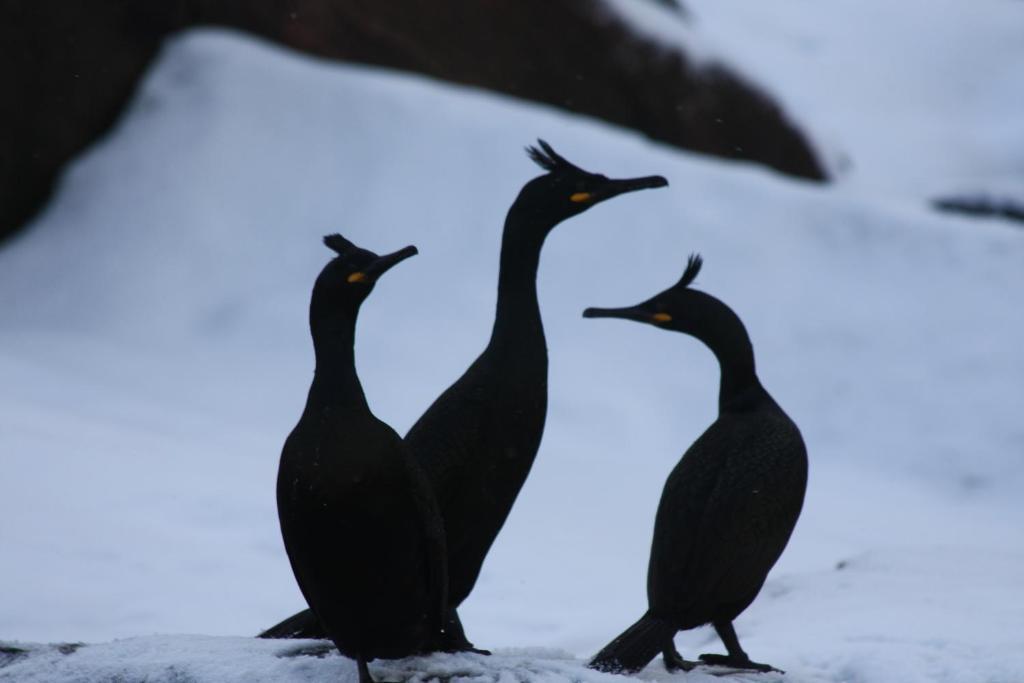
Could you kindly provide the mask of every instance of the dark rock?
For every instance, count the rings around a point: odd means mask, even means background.
[[[55,651],[63,655],[68,655],[72,654],[85,645],[81,642],[75,643],[35,644],[28,644],[24,647],[8,643],[0,642],[0,669],[9,666],[26,658],[51,651]]]
[[[7,666],[29,655],[28,650],[16,646],[0,643],[0,668]]]
[[[127,102],[138,79],[156,52],[171,19],[159,3],[125,0],[99,0],[88,2],[63,2],[59,0],[0,0],[0,145],[0,238],[31,218],[51,194],[55,178],[63,165],[108,128]]]
[[[137,82],[168,34],[191,25],[216,25],[237,28],[314,55],[403,69],[549,104],[639,130],[657,140],[702,153],[757,162],[798,177],[823,180],[827,174],[802,134],[767,95],[722,67],[697,71],[683,54],[635,32],[601,3],[593,0],[407,0],[396,2],[365,0],[160,0],[92,0],[83,3],[54,0],[0,0],[0,238],[28,220],[43,206],[63,165],[109,128],[130,97]]]
[[[1017,199],[979,194],[980,195],[968,196],[950,197],[933,200],[932,204],[937,210],[980,217],[1000,218],[1024,223],[1024,199]]]
[[[601,3],[590,0],[456,0],[443,3],[427,0],[382,3],[356,0],[282,0],[258,5],[227,0],[206,0],[190,22],[241,26],[296,49],[326,57],[368,63],[423,73],[450,81],[490,89],[593,116],[646,133],[654,139],[699,152],[763,163],[783,172],[810,179],[825,179],[825,171],[806,140],[771,99],[723,67],[696,71],[684,54],[637,33]]]

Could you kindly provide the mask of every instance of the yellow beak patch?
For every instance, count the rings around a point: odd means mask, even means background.
[[[588,192],[578,192],[570,195],[570,201],[576,203],[580,203],[588,201],[592,198],[592,194]]]
[[[354,272],[347,277],[347,282],[352,283],[360,282],[365,281],[366,277],[365,273],[361,272]]]
[[[668,322],[672,320],[672,316],[666,313],[656,313],[652,315],[652,320],[656,322],[661,323]]]

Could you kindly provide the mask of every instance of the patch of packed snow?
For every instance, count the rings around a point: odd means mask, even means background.
[[[93,645],[28,646],[5,668],[0,668],[0,681],[9,680],[25,683],[74,683],[82,681],[145,681],[149,683],[189,683],[199,681],[215,681],[219,683],[262,683],[331,681],[355,683],[358,679],[355,665],[332,648],[328,649],[319,641],[269,641],[252,638],[184,635],[166,635],[131,638]],[[498,650],[490,657],[473,654],[444,655],[440,654],[370,664],[371,674],[382,680],[398,680],[418,683],[430,680],[458,680],[467,683],[524,683],[528,681],[552,681],[585,680],[589,683],[608,683],[619,679],[583,668],[582,663],[567,653],[536,648],[516,650]]]
[[[380,252],[415,243],[422,252],[384,277],[361,314],[356,353],[370,405],[401,433],[480,351],[490,331],[502,219],[521,184],[538,173],[520,149],[540,135],[581,167],[617,176],[663,173],[671,187],[615,199],[555,229],[544,250],[539,285],[551,359],[549,420],[537,464],[462,613],[470,638],[500,653],[493,658],[442,656],[373,665],[384,679],[412,672],[495,681],[608,681],[582,662],[643,612],[645,572],[655,505],[665,477],[683,450],[715,418],[717,371],[712,355],[692,339],[625,322],[581,320],[583,307],[633,304],[675,282],[691,250],[707,258],[697,285],[729,302],[748,323],[764,384],[805,432],[812,466],[807,504],[793,540],[757,601],[736,623],[750,656],[787,670],[785,681],[961,682],[1013,680],[1024,673],[1024,549],[1020,454],[1024,446],[1024,326],[1017,294],[1024,284],[1024,240],[1019,230],[935,213],[917,203],[842,185],[822,187],[787,180],[757,168],[681,154],[604,125],[500,98],[388,72],[323,64],[226,33],[196,31],[171,43],[115,132],[75,164],[44,216],[0,255],[0,455],[1,584],[0,640],[91,642],[68,655],[42,645],[0,670],[0,680],[297,681],[355,677],[355,667],[342,657],[278,657],[296,645],[243,639],[303,606],[279,539],[273,493],[279,446],[301,412],[313,362],[305,315],[312,281],[330,255],[318,238],[334,230]],[[676,639],[685,657],[723,649],[706,627]],[[711,680],[706,671],[669,676],[655,661],[641,678]]]

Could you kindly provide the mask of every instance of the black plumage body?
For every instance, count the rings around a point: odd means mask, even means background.
[[[648,576],[649,607],[655,615],[673,615],[680,630],[718,621],[732,621],[752,602],[787,543],[801,509],[808,467],[799,430],[766,393],[741,410],[724,412],[688,450],[666,480],[656,518]]]
[[[503,244],[494,330],[486,348],[461,377],[440,396],[406,434],[406,442],[432,484],[444,519],[449,557],[449,605],[454,609],[470,594],[486,556],[529,473],[541,441],[546,416],[548,358],[536,291],[536,276],[543,235],[533,237],[534,244],[524,244],[532,236],[519,234],[511,212]]]
[[[440,648],[450,650],[473,649],[465,636],[456,609],[473,589],[486,556],[503,525],[529,473],[540,444],[546,418],[548,357],[536,289],[536,280],[542,246],[549,232],[558,224],[600,202],[623,193],[668,185],[659,175],[630,179],[613,179],[581,170],[555,153],[547,144],[540,140],[540,148],[529,148],[530,157],[548,172],[526,183],[507,213],[503,232],[495,320],[488,346],[459,379],[441,394],[409,431],[404,441],[426,474],[435,493],[445,526],[449,578],[447,618]],[[320,633],[314,619],[296,615],[260,635],[267,637],[315,637]]]
[[[442,562],[437,556],[444,544],[438,512],[422,473],[416,470],[396,433],[370,415],[356,416],[337,406],[319,405],[306,413],[286,442],[279,472],[278,497],[281,526],[290,560],[303,594],[326,628],[327,633],[345,655],[367,659],[403,657],[427,650],[440,625]]]
[[[369,411],[355,368],[353,353],[356,313],[378,274],[409,254],[409,249],[382,258],[336,239],[331,244],[341,255],[326,266],[317,281],[309,313],[316,354],[316,369],[303,414],[284,444],[278,473],[277,496],[280,525],[287,553],[300,589],[325,632],[342,653],[359,661],[361,679],[368,680],[366,662],[376,658],[396,658],[430,650],[442,625],[447,585],[443,528],[430,485],[396,433]]]
[[[752,347],[740,319],[721,301],[688,287],[701,263],[695,259],[680,284],[636,307],[625,309],[587,309],[587,317],[624,317],[688,333],[704,341],[716,354],[722,368],[718,418],[687,450],[666,481],[657,512],[648,571],[648,613],[603,649],[590,664],[595,668],[612,671],[638,671],[661,651],[670,667],[691,668],[676,652],[671,640],[677,631],[712,623],[726,645],[729,655],[703,655],[703,661],[765,671],[772,667],[751,662],[738,644],[731,622],[751,604],[788,541],[801,511],[807,480],[807,455],[799,429],[762,386],[755,373]]]

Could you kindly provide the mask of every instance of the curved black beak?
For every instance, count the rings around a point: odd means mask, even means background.
[[[400,262],[418,253],[417,247],[411,245],[395,252],[381,256],[367,267],[363,272],[367,280],[371,282],[376,281],[381,275]]]
[[[609,179],[605,184],[593,191],[594,201],[601,201],[626,193],[644,189],[650,189],[668,186],[668,181],[662,176],[655,175],[642,177],[625,179]]]
[[[615,308],[601,308],[591,307],[584,310],[583,315],[584,318],[620,318],[632,320],[640,322],[650,323],[655,321],[652,313],[641,306],[631,306],[633,307]]]

